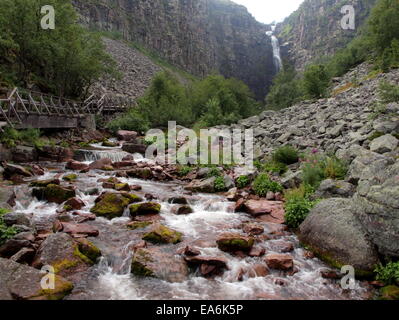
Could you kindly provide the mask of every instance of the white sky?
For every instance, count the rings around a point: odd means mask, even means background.
[[[283,21],[287,17],[293,12],[298,9],[303,0],[231,0],[234,2],[246,6],[249,12],[260,22],[266,23],[270,23],[274,21],[279,22]]]

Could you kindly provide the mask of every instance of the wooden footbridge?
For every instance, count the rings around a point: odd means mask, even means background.
[[[93,95],[83,101],[75,101],[38,92],[18,89],[14,88],[4,95],[0,97],[0,130],[5,126],[9,126],[17,129],[32,128],[44,129],[55,128],[66,128],[89,127],[93,124],[95,115],[106,115],[123,112],[131,105],[129,101],[112,99],[104,95],[100,97]]]

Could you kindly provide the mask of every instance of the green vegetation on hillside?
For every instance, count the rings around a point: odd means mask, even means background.
[[[107,127],[114,131],[120,129],[126,129],[142,131],[149,126],[154,127],[166,128],[169,121],[176,121],[179,125],[188,126],[205,127],[223,124],[231,124],[242,118],[248,117],[259,112],[259,106],[253,97],[248,87],[241,81],[234,79],[227,79],[219,75],[211,75],[202,80],[193,82],[187,85],[182,85],[175,76],[168,72],[164,72],[157,75],[145,95],[138,100],[138,105],[135,110],[121,116],[110,122]],[[136,114],[129,120],[131,112]]]
[[[29,87],[33,85],[45,92],[56,94],[61,96],[78,97],[82,95],[93,82],[106,73],[114,73],[114,64],[111,58],[106,54],[100,37],[89,32],[77,23],[77,16],[70,0],[1,0],[0,5],[0,85]],[[43,16],[40,11],[43,5],[52,5],[55,10],[55,30],[43,30],[40,25]]]
[[[295,73],[291,67],[285,67],[275,79],[272,87],[266,99],[267,108],[277,110],[288,107],[299,101],[306,99],[317,99],[329,96],[329,89],[332,78],[341,76],[359,64],[365,61],[369,61],[373,63],[376,70],[388,71],[392,68],[399,68],[399,1],[395,0],[379,0],[373,9],[366,25],[355,39],[347,46],[336,53],[333,57],[321,59],[325,61],[313,64],[307,66],[303,74],[299,75]]]

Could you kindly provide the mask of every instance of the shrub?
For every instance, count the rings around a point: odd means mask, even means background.
[[[294,228],[298,228],[301,223],[305,220],[310,211],[314,206],[316,202],[310,200],[305,197],[295,196],[286,201],[285,206],[285,218],[286,224],[290,227]]]
[[[395,282],[399,281],[399,262],[389,262],[385,267],[381,264],[378,265],[374,271],[376,274],[376,280],[382,281],[386,284],[392,284]]]
[[[273,160],[276,162],[282,163],[288,165],[292,164],[297,163],[299,159],[299,155],[297,150],[293,147],[289,145],[288,145],[281,147],[276,150],[273,155]]]
[[[45,143],[40,137],[42,132],[38,129],[31,129],[17,130],[13,128],[6,127],[0,135],[0,142],[6,145],[11,148],[11,147],[15,147],[18,143],[24,143],[39,149],[45,145]]]
[[[309,65],[305,70],[304,74],[303,83],[306,95],[310,98],[316,98],[316,99],[324,97],[327,95],[327,91],[330,84],[330,76],[325,65]]]
[[[397,102],[399,102],[399,86],[390,83],[386,81],[381,81],[379,85],[379,95],[381,99],[382,99],[384,103]]]
[[[120,116],[109,122],[106,126],[109,130],[115,133],[119,130],[126,130],[142,132],[146,132],[150,128],[149,122],[146,117],[142,114],[136,109],[130,109],[128,112]]]
[[[214,187],[217,192],[226,191],[226,186],[224,180],[225,179],[221,176],[220,176],[216,178],[214,183]]]
[[[193,169],[189,166],[180,166],[178,169],[178,175],[182,177],[187,176]]]
[[[250,183],[250,179],[247,175],[243,175],[241,176],[236,179],[236,183],[237,187],[241,189],[247,187]]]
[[[215,177],[219,177],[221,176],[221,172],[219,168],[215,167],[210,167],[210,170],[207,175],[207,178]]]
[[[17,229],[16,231],[15,227],[10,227],[6,226],[3,220],[2,216],[10,211],[7,210],[2,208],[0,208],[0,246],[5,243],[8,239],[10,239],[16,235],[17,233]]]
[[[284,189],[283,188],[280,184],[270,179],[269,175],[265,173],[262,173],[257,177],[253,183],[252,188],[257,195],[263,197],[265,197],[269,191],[276,192],[280,192]]]
[[[300,81],[297,76],[295,69],[291,66],[285,65],[283,70],[273,79],[273,84],[266,98],[266,103],[267,109],[276,110],[280,110],[289,107],[302,100],[304,94],[302,86]]]
[[[302,179],[305,184],[317,189],[322,181],[329,178],[334,179],[340,180],[344,179],[347,173],[348,169],[346,162],[343,161],[334,156],[312,155],[305,160],[302,166]]]

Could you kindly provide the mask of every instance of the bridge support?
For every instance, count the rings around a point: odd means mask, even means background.
[[[69,117],[50,115],[52,116],[44,115],[38,115],[33,114],[29,115],[21,115],[22,123],[14,126],[18,129],[36,128],[39,129],[58,129],[76,128],[78,125],[78,117],[71,118],[73,117]]]

